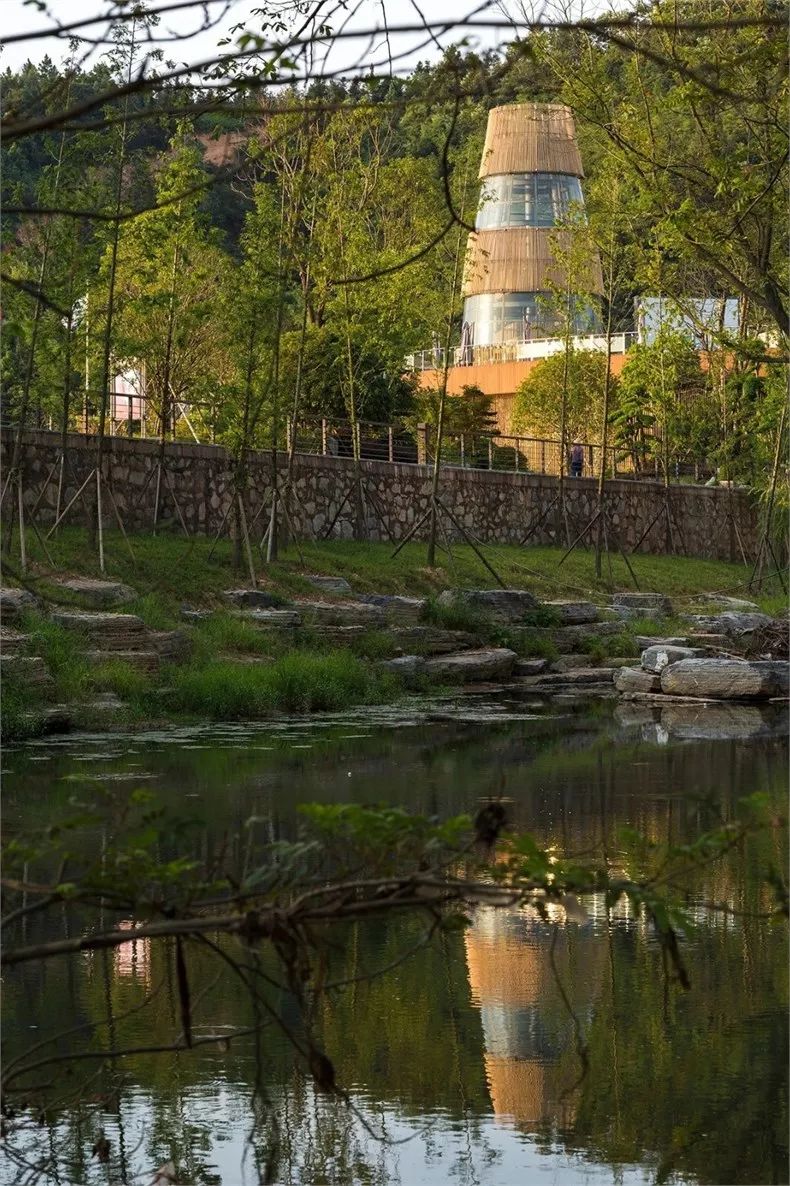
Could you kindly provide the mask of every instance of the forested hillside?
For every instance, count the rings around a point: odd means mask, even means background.
[[[72,63],[43,62],[3,76],[5,140],[3,170],[3,413],[6,420],[94,430],[114,374],[128,366],[144,367],[149,403],[165,436],[174,430],[177,407],[186,406],[203,435],[241,449],[280,437],[297,400],[299,414],[386,420],[415,412],[416,377],[404,370],[404,357],[437,341],[458,342],[462,254],[478,196],[477,175],[487,111],[493,105],[529,100],[563,101],[575,111],[587,179],[587,225],[579,231],[602,256],[611,329],[632,329],[637,295],[738,297],[742,322],[738,337],[719,335],[728,367],[701,370],[672,334],[643,352],[615,393],[613,419],[623,441],[650,422],[677,448],[695,445],[753,481],[771,465],[782,406],[788,321],[786,39],[775,23],[787,10],[774,0],[660,2],[643,7],[627,28],[526,28],[500,53],[457,48],[403,76],[390,72],[272,86],[264,63],[258,76],[248,61],[242,82],[208,73],[188,85],[165,61],[148,62],[146,86],[135,85],[153,15],[118,21],[110,48],[87,70],[75,43]]]

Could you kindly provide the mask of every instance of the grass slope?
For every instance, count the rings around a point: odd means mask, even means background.
[[[304,565],[295,546],[269,567],[256,555],[259,586],[283,597],[317,594],[304,577],[307,572],[345,577],[357,593],[378,592],[429,596],[449,587],[491,587],[496,583],[469,546],[453,546],[451,557],[440,552],[441,566],[432,570],[425,567],[425,544],[409,542],[394,559],[391,544],[340,541],[300,544]],[[118,532],[106,532],[107,575],[123,580],[137,590],[138,598],[126,608],[140,614],[150,626],[163,629],[178,624],[181,604],[215,605],[223,588],[250,584],[246,570],[233,573],[231,540],[219,540],[211,555],[213,541],[199,536],[190,541],[179,536],[142,534],[130,536],[134,562]],[[595,580],[593,552],[577,548],[560,567],[561,548],[496,545],[484,548],[484,554],[510,588],[527,588],[543,599],[601,596],[610,591],[630,591],[635,587],[621,556],[611,557],[611,581],[607,564],[602,582]],[[744,596],[750,570],[741,565],[688,557],[639,555],[630,558],[641,590],[664,593],[680,599],[699,593],[716,591]],[[98,576],[97,559],[82,528],[66,528],[48,543],[57,572]],[[36,539],[30,539],[32,583],[46,595],[49,566]],[[778,585],[756,599],[770,611],[785,603]],[[7,577],[14,578],[14,561],[6,569]]]

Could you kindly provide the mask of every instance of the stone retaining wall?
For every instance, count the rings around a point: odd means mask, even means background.
[[[669,539],[662,510],[665,494],[661,483],[618,479],[607,482],[606,502],[612,527],[623,547],[632,549],[647,526],[659,515],[639,550],[659,554],[671,551],[706,558],[735,560],[754,556],[758,537],[757,509],[747,490],[674,485],[669,491],[674,540]],[[559,479],[553,476],[450,469],[442,474],[441,499],[467,530],[486,543],[520,543],[531,524],[546,514],[530,542],[549,544],[565,539],[555,505]],[[191,533],[233,533],[235,516],[232,512],[234,463],[225,448],[177,442],[166,446],[166,472],[162,479],[161,523],[179,525],[173,494]],[[332,537],[350,539],[355,533],[356,500],[350,493],[354,472],[351,458],[296,456],[292,513],[294,528],[302,538],[321,538],[333,522]],[[428,509],[431,472],[428,466],[366,461],[361,463],[367,494],[367,534],[370,539],[401,538]],[[106,440],[105,473],[127,530],[148,529],[153,520],[158,443],[114,437]],[[25,433],[24,464],[26,501],[40,523],[52,523],[57,496],[60,450],[60,435],[43,431]],[[270,455],[256,454],[250,458],[247,515],[258,538],[264,530],[271,465]],[[95,438],[70,435],[62,506],[72,498],[95,464]],[[571,532],[581,532],[596,510],[596,480],[582,478],[565,482]],[[85,493],[70,510],[68,522],[85,523],[94,499]],[[4,429],[0,435],[1,456],[7,471],[13,433]],[[459,538],[458,529],[448,520],[445,525],[449,539]],[[105,507],[107,525],[115,525],[111,504]]]

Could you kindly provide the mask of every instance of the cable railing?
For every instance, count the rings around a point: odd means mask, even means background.
[[[402,464],[435,464],[437,430],[430,424],[385,423],[314,418],[298,421],[294,429],[289,423],[286,435],[286,448],[297,454],[330,456]],[[555,439],[503,435],[485,431],[460,432],[451,430],[443,432],[441,464],[449,468],[532,474],[559,475],[561,469],[571,476],[571,442],[567,444],[563,466],[561,443]],[[658,459],[638,449],[633,451],[609,445],[606,451],[606,473],[611,477],[652,480],[662,477]],[[714,470],[705,464],[678,461],[670,462],[670,481],[699,481],[710,476]],[[582,454],[580,476],[596,477],[600,474],[603,452],[599,443],[581,443]]]
[[[489,345],[461,345],[450,349],[449,354],[440,345],[405,356],[405,366],[409,371],[443,371],[447,357],[449,367],[471,366],[537,360],[549,357],[565,351],[566,343],[564,337],[546,336]],[[573,336],[572,342],[574,350],[593,350],[607,352],[607,337],[599,334]],[[611,336],[609,349],[613,355],[622,355],[638,340],[635,332],[621,332]]]
[[[296,455],[333,457],[405,465],[434,465],[436,457],[436,426],[427,423],[356,421],[340,418],[314,417],[286,423],[279,438],[281,449]],[[571,441],[566,442],[565,457],[558,439],[499,434],[495,431],[476,430],[470,431],[444,430],[440,462],[445,468],[558,476],[562,469],[568,476],[599,477],[603,458],[601,445],[581,441],[581,465],[571,466]],[[605,468],[608,477],[655,481],[663,478],[663,467],[653,441],[630,448],[607,446]],[[715,473],[715,467],[704,461],[672,458],[669,464],[670,483],[703,482]],[[202,424],[191,422],[187,433],[183,424],[177,437],[168,437],[168,444],[196,443],[223,447]],[[156,439],[156,432],[145,433],[146,419],[134,423],[108,420],[108,434],[137,440]],[[95,436],[97,424],[90,422],[86,436]],[[2,425],[6,430],[14,430],[11,418]]]

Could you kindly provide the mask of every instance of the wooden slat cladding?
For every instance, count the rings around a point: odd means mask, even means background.
[[[565,285],[564,270],[553,260],[550,244],[554,235],[560,244],[567,235],[549,228],[508,228],[475,232],[469,235],[464,270],[463,293],[465,297],[486,293],[523,292],[546,292],[550,281],[561,286]],[[589,264],[588,278],[574,282],[575,291],[602,294],[603,286],[600,261],[593,257]]]
[[[562,104],[523,103],[494,108],[489,112],[484,150],[479,173],[480,178],[497,174],[534,172],[565,173],[582,178],[584,174],[579,150],[576,143],[574,119],[570,109]]]

